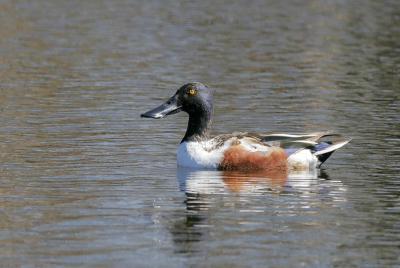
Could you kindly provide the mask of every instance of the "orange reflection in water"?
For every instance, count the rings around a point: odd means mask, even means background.
[[[282,187],[287,183],[288,177],[288,173],[287,169],[274,169],[272,170],[268,170],[246,171],[247,172],[239,171],[223,171],[222,176],[223,181],[228,189],[233,192],[238,192],[245,191],[250,187],[260,185],[264,185],[269,187],[273,189],[278,189]]]

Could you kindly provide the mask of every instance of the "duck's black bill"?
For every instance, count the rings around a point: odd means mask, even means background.
[[[172,97],[168,100],[168,101],[161,105],[153,109],[142,114],[141,113],[141,117],[159,119],[165,117],[165,116],[177,113],[181,111],[181,105],[179,105],[177,99],[177,95],[176,95]]]

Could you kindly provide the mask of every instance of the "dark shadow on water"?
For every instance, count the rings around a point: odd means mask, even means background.
[[[322,169],[320,169],[319,172],[318,176],[323,179],[328,180],[330,179],[329,176],[328,172],[326,170]]]

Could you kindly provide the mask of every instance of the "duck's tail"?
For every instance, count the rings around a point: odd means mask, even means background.
[[[296,158],[295,162],[299,161],[303,158],[309,158],[311,157],[318,160],[317,166],[319,167],[331,156],[333,152],[342,147],[351,141],[351,139],[344,138],[342,135],[334,133],[328,132],[318,132],[314,133],[297,135],[279,134],[267,135],[263,137],[265,141],[270,142],[279,142],[280,147],[284,148],[292,160]],[[315,156],[315,158],[311,156]]]
[[[336,136],[338,136],[343,139],[336,140],[330,141],[332,140],[324,141],[319,141],[316,145],[311,148],[310,149],[314,156],[316,156],[319,162],[318,168],[319,167],[332,155],[333,152],[342,147],[351,141],[351,139],[345,139],[340,135],[336,134]]]

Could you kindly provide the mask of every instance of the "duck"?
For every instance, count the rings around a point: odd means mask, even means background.
[[[187,113],[189,117],[186,132],[177,149],[177,165],[181,167],[201,169],[231,170],[235,171],[278,170],[285,172],[289,170],[310,170],[318,168],[338,149],[347,144],[351,139],[345,138],[340,134],[329,131],[296,134],[280,133],[268,133],[236,132],[228,134],[222,134],[211,137],[210,132],[213,115],[213,102],[214,90],[199,82],[193,82],[182,85],[168,101],[140,115],[144,118],[160,119],[183,111]]]

